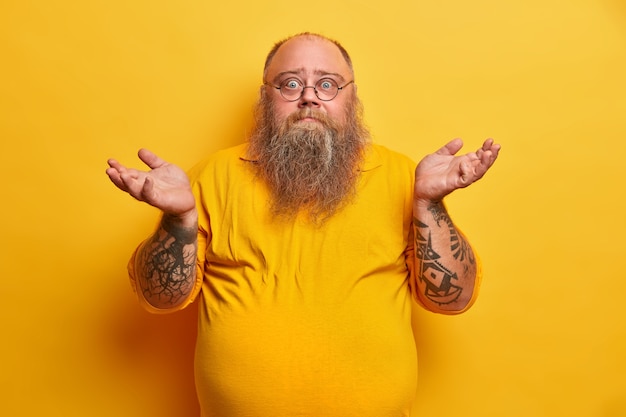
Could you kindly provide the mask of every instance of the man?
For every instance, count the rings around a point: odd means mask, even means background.
[[[146,172],[128,168],[111,159],[106,173],[118,188],[164,212],[158,230],[138,247],[129,264],[131,280],[142,304],[153,313],[181,310],[199,296],[199,329],[196,352],[196,383],[203,416],[323,416],[393,417],[409,415],[417,380],[416,352],[411,327],[411,297],[430,311],[453,315],[467,310],[476,297],[480,272],[474,252],[448,215],[442,201],[445,196],[480,179],[496,160],[500,147],[489,139],[475,152],[456,156],[463,143],[455,139],[416,165],[407,158],[371,142],[363,124],[351,60],[341,44],[319,35],[304,33],[278,43],[267,57],[256,117],[256,127],[248,143],[216,153],[191,171],[191,182],[183,171],[146,150],[139,150],[139,158],[151,168]]]

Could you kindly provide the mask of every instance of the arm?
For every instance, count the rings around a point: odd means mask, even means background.
[[[147,203],[161,210],[163,214],[158,229],[139,246],[131,262],[138,291],[149,304],[158,309],[170,309],[182,303],[190,294],[194,287],[196,271],[197,227],[197,214],[194,198],[188,178],[182,169],[161,159],[149,151],[141,149],[138,157],[151,168],[148,172],[127,168],[114,159],[108,161],[110,167],[106,171],[112,182],[120,189],[126,192],[136,199]]]
[[[417,295],[424,306],[434,312],[453,314],[462,312],[470,307],[477,281],[477,267],[476,258],[471,247],[464,236],[456,227],[450,218],[443,202],[443,198],[454,190],[466,187],[481,178],[496,160],[500,147],[490,139],[486,141],[481,148],[474,152],[459,156],[454,156],[462,147],[461,139],[454,139],[435,153],[425,157],[417,166],[413,206],[415,249],[416,258],[415,267]]]
[[[137,290],[150,305],[158,309],[170,309],[177,306],[187,299],[193,290],[196,276],[197,234],[197,220],[190,220],[191,225],[185,226],[183,220],[164,214],[157,230],[140,245],[132,261]]]

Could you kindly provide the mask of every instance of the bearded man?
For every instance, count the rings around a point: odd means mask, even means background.
[[[199,298],[199,327],[195,361],[197,390],[203,417],[279,416],[408,417],[416,390],[417,360],[411,325],[412,299],[430,311],[452,315],[466,311],[476,299],[481,270],[472,248],[447,214],[443,197],[480,179],[496,160],[500,146],[488,139],[478,151],[456,156],[462,145],[460,140],[452,141],[416,165],[408,158],[372,142],[363,123],[350,56],[340,44],[319,34],[303,33],[277,43],[267,57],[253,135],[247,143],[215,153],[188,175],[143,148],[138,157],[151,168],[148,172],[130,169],[111,159],[107,173],[115,185],[135,198],[161,209],[163,215],[157,231],[137,248],[129,263],[130,277],[141,304],[154,313],[178,311]]]

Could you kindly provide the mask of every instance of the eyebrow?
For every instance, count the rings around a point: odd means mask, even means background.
[[[272,79],[275,83],[286,75],[296,75],[300,76],[307,72],[304,68],[297,68],[299,69],[284,71],[279,73]],[[327,76],[333,76],[337,78],[341,81],[345,81],[345,78],[341,74],[332,72],[328,72],[323,70],[314,70],[312,74],[324,77]]]

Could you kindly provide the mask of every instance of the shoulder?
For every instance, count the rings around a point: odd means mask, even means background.
[[[219,173],[226,174],[239,169],[245,164],[250,163],[245,161],[243,158],[246,150],[247,144],[242,144],[220,150],[213,153],[201,160],[189,170],[188,175],[192,181],[198,181],[207,176],[214,176]]]
[[[416,164],[413,160],[406,155],[379,144],[371,144],[367,150],[363,166],[362,171],[369,171],[377,168],[381,168],[386,171],[391,170],[405,170],[414,171]]]

